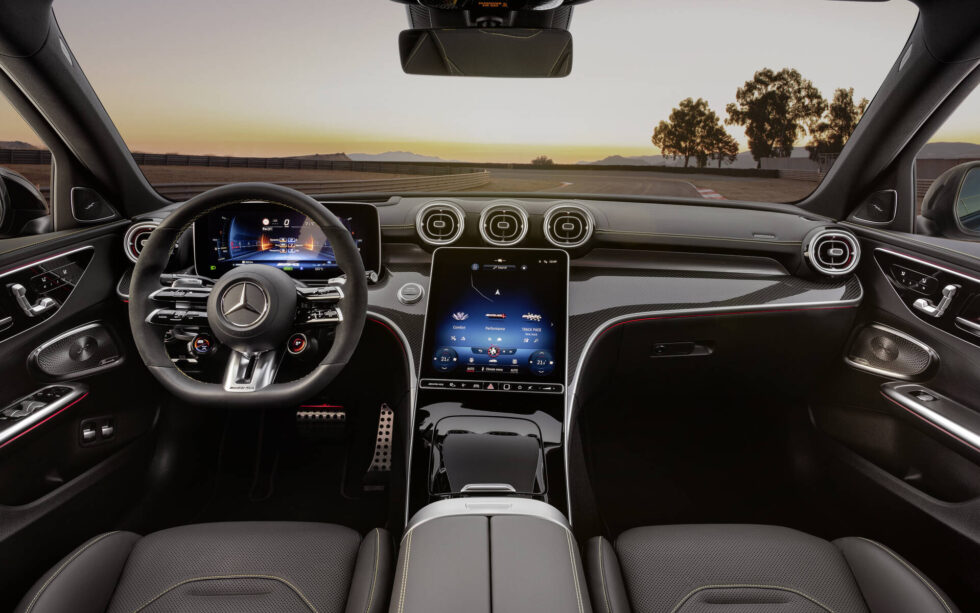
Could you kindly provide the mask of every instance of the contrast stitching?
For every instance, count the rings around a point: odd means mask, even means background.
[[[133,611],[139,613],[168,593],[184,585],[194,582],[216,580],[239,579],[261,579],[272,580],[280,582],[293,590],[296,594],[313,613],[319,613],[317,609],[299,589],[287,580],[281,577],[271,575],[251,574],[243,574],[239,575],[234,574],[230,575],[203,576],[184,580],[173,585],[155,596]]]
[[[862,537],[856,537],[877,547],[891,556],[917,577],[934,595],[941,603],[948,613],[952,613],[951,608],[935,588],[904,560],[896,554],[881,544],[869,539]]]
[[[570,533],[566,529],[565,533],[568,544],[573,579],[576,593],[578,609],[579,613],[584,613],[583,601],[578,577],[577,568],[575,563],[574,550]]]
[[[741,588],[764,589],[785,591],[790,592],[802,597],[815,604],[829,613],[835,613],[833,609],[812,597],[798,590],[792,588],[781,586],[742,584],[732,584],[728,585],[707,585],[696,588],[683,597],[679,603],[672,608],[670,613],[677,613],[686,602],[697,593],[701,591],[710,589]]]
[[[380,551],[380,531],[377,527],[375,530],[376,536],[376,549],[375,554],[374,575],[372,580],[369,598],[365,609],[365,613],[370,613],[373,601],[377,579],[379,565]]]
[[[119,533],[119,531],[113,531],[99,536],[84,545],[74,553],[63,563],[59,567],[44,583],[32,599],[24,613],[30,613],[40,597],[53,580],[57,578],[66,567],[83,553],[97,543],[112,535]]]
[[[405,554],[405,562],[403,570],[402,581],[399,600],[398,613],[403,613],[407,586],[407,577],[408,573],[413,532],[411,531],[407,535]]]
[[[600,577],[603,597],[607,613],[611,613],[611,608],[609,602],[603,567],[603,544],[601,536],[597,541]]]

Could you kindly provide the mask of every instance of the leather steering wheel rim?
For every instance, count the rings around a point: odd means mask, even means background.
[[[133,272],[130,288],[129,311],[130,325],[138,352],[150,372],[168,391],[187,403],[226,408],[262,408],[295,406],[315,395],[328,385],[346,365],[357,346],[365,323],[367,308],[367,282],[362,260],[350,232],[333,213],[312,197],[292,189],[268,183],[238,183],[215,188],[192,198],[179,207],[154,230],[145,244]],[[334,251],[339,268],[347,275],[342,298],[337,305],[343,314],[343,320],[337,325],[333,345],[321,362],[302,378],[284,383],[276,383],[248,392],[228,391],[223,385],[199,381],[182,372],[171,360],[157,331],[146,319],[156,306],[149,295],[160,288],[160,277],[164,273],[173,247],[182,234],[200,217],[216,209],[247,201],[259,201],[284,206],[307,216],[321,228]]]

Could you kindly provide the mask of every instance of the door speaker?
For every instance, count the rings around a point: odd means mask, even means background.
[[[79,379],[118,366],[123,362],[123,355],[114,335],[104,324],[96,322],[76,328],[42,344],[30,354],[28,362],[35,373],[48,380]]]
[[[856,368],[895,379],[910,380],[925,378],[938,362],[939,358],[935,351],[923,343],[906,334],[880,324],[873,324],[863,328],[854,335],[845,359],[848,364]]]

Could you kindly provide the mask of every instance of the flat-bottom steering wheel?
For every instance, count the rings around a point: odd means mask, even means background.
[[[214,188],[189,200],[174,211],[153,232],[143,248],[132,275],[129,306],[130,325],[138,351],[151,373],[173,394],[189,403],[227,408],[260,408],[294,406],[308,399],[326,387],[346,365],[360,340],[367,312],[367,285],[363,263],[349,230],[326,207],[309,196],[286,187],[263,183],[243,183]],[[333,250],[340,269],[347,275],[344,284],[324,287],[307,287],[277,268],[259,264],[242,265],[223,274],[207,292],[207,324],[215,338],[232,350],[222,384],[200,382],[181,371],[170,357],[150,316],[161,307],[160,301],[174,298],[163,292],[160,280],[177,240],[200,217],[221,207],[247,201],[260,201],[289,208],[308,217],[321,228]],[[322,361],[303,377],[283,384],[274,382],[287,340],[297,325],[335,327],[334,342]]]

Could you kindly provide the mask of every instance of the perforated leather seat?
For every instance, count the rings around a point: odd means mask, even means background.
[[[153,613],[167,611],[221,613],[275,612],[280,613],[378,613],[387,609],[393,561],[391,537],[383,530],[372,530],[364,539],[354,530],[330,524],[302,523],[250,522],[191,525],[165,530],[142,537],[130,532],[115,532],[97,536],[76,549],[40,579],[19,604],[17,613]]]
[[[751,525],[687,525],[637,528],[623,533],[614,544],[600,537],[590,540],[585,551],[591,597],[597,613],[828,613],[954,613],[956,609],[947,596],[906,561],[885,546],[863,538],[842,538],[832,543],[788,528]]]

